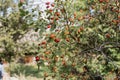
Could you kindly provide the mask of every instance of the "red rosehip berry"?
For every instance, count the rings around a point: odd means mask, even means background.
[[[99,0],[100,3],[104,2],[104,0]]]
[[[47,5],[48,5],[51,3],[49,2],[44,3]]]
[[[40,60],[39,56],[37,56],[35,57],[36,61],[39,61]]]
[[[46,8],[49,8],[51,6],[46,6]]]
[[[51,25],[48,25],[47,28],[51,28]]]
[[[110,38],[112,36],[108,33],[104,36],[106,36],[106,38]]]
[[[60,42],[60,39],[56,38],[54,41],[57,43]]]
[[[21,3],[24,3],[24,0],[20,0]]]
[[[46,41],[44,41],[41,43],[42,45],[46,44]]]
[[[51,6],[54,7],[54,3],[52,3]]]

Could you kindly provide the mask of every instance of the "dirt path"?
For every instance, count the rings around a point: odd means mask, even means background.
[[[18,78],[14,77],[10,77],[8,73],[5,72],[4,75],[3,80],[20,80]]]

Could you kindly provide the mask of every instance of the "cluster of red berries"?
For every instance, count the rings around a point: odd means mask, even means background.
[[[45,5],[46,3],[46,8],[50,8],[50,4],[52,8],[53,6],[54,8],[54,3],[46,2]]]

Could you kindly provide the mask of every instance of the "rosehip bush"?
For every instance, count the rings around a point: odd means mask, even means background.
[[[47,65],[45,64],[40,67],[43,68],[47,68],[44,72],[44,77],[46,77],[50,76],[58,80],[64,79],[67,80],[67,79],[74,80],[101,80],[106,78],[104,77],[111,73],[116,74],[116,77],[113,78],[119,79],[118,78],[120,74],[119,68],[120,66],[118,63],[120,62],[120,17],[119,19],[120,13],[120,4],[119,0],[88,0],[84,1],[74,0],[76,1],[70,0],[55,0],[54,4],[49,2],[46,4],[47,9],[45,10],[46,16],[45,15],[46,20],[46,24],[45,28],[49,29],[49,33],[48,30],[45,30],[46,35],[45,38],[46,42],[44,44],[42,41],[42,45],[39,45],[39,55],[42,55],[44,63],[47,63]]]

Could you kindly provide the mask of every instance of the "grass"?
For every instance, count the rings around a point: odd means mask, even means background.
[[[17,64],[16,66],[15,64],[14,68],[12,64],[11,68],[12,66],[11,72],[12,76],[14,74],[21,75],[19,74],[24,74],[26,76],[31,76],[35,77],[40,78],[42,77],[40,73],[40,70],[39,72],[35,66],[26,65],[22,64]]]
[[[34,80],[32,79],[37,80],[43,79],[43,74],[41,73],[42,71],[42,69],[39,71],[38,72],[37,65],[29,65],[17,63],[18,64],[14,63],[12,63],[7,67],[5,68],[8,73],[10,73],[10,76],[14,76],[20,79],[20,80]],[[22,78],[23,79],[21,79],[21,78]]]

